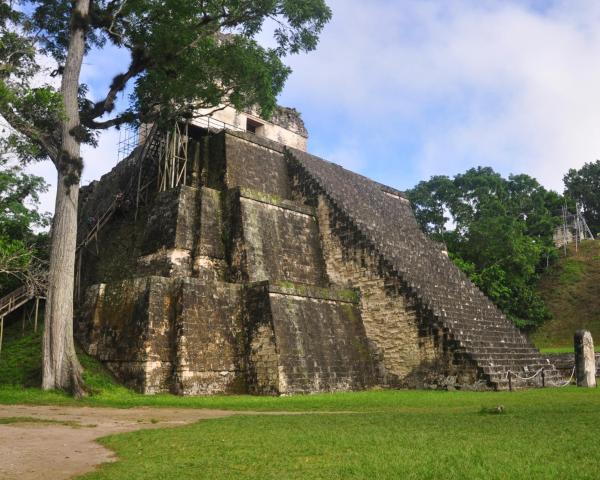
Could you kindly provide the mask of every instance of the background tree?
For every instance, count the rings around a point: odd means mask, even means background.
[[[6,294],[23,283],[36,283],[40,281],[39,270],[46,254],[47,235],[35,231],[46,227],[49,221],[47,216],[38,212],[39,193],[46,191],[47,185],[41,177],[25,174],[19,166],[11,163],[8,157],[0,155],[0,296]]]
[[[13,129],[13,140],[24,157],[52,159],[57,169],[58,179],[49,273],[49,287],[45,313],[43,389],[64,388],[78,395],[82,393],[80,367],[75,354],[72,332],[73,295],[78,189],[83,164],[80,155],[81,142],[94,143],[96,131],[125,123],[164,122],[192,116],[195,110],[225,104],[241,109],[257,106],[264,116],[269,115],[290,71],[281,60],[286,54],[315,49],[320,32],[332,14],[323,0],[190,0],[21,0],[19,12],[4,2],[0,10],[0,113]],[[109,43],[130,52],[130,61],[112,81],[103,99],[90,99],[79,77],[84,54]],[[50,55],[59,65],[54,74],[62,79],[59,92],[47,85],[34,87],[31,81],[39,69],[35,56],[40,54]],[[275,48],[263,48],[254,40],[267,20],[274,27]],[[116,97],[129,86],[133,89],[128,107],[116,110]]]
[[[552,241],[553,231],[560,222],[561,197],[554,192],[546,190],[534,179],[526,175],[512,175],[506,180],[492,169],[479,167],[453,177],[435,176],[428,181],[423,181],[407,192],[413,206],[417,220],[425,232],[434,239],[446,244],[451,259],[520,327],[530,327],[538,324],[548,318],[548,311],[535,291],[535,285],[541,270],[555,251]]]
[[[565,195],[582,204],[584,212],[584,216],[589,227],[596,236],[600,233],[600,159],[592,163],[586,163],[580,170],[570,169],[563,178],[565,189]]]

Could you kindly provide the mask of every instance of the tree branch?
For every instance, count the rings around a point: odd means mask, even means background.
[[[58,165],[58,162],[60,149],[53,138],[49,135],[42,132],[35,127],[29,122],[21,118],[8,106],[5,108],[0,107],[0,115],[2,115],[10,126],[19,133],[23,135],[43,149],[55,165]]]
[[[128,70],[123,74],[118,75],[114,77],[109,90],[106,96],[103,100],[96,102],[90,110],[82,113],[82,123],[87,126],[91,127],[95,119],[107,113],[109,113],[114,109],[116,97],[126,86],[129,80],[133,78],[151,65],[151,61],[146,56],[142,54],[140,59],[132,61]]]
[[[102,121],[97,121],[90,119],[85,121],[84,124],[86,127],[94,129],[107,129],[113,127],[117,127],[126,123],[130,123],[135,119],[135,115],[130,112],[124,112],[113,118],[108,120]]]

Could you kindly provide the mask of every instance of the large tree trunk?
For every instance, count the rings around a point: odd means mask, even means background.
[[[69,391],[77,397],[83,393],[81,367],[75,353],[73,334],[73,297],[79,184],[82,165],[80,154],[80,142],[73,134],[79,126],[78,92],[80,72],[85,49],[85,20],[89,14],[90,0],[77,0],[74,4],[67,57],[64,68],[61,89],[64,105],[65,120],[62,126],[62,145],[60,155],[57,161],[58,178],[56,203],[52,234],[49,275],[49,285],[45,313],[45,326],[43,348],[43,389],[61,389]]]

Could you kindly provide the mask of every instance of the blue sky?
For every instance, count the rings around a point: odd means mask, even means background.
[[[435,174],[453,175],[477,165],[491,166],[501,173],[528,173],[550,189],[561,190],[563,173],[600,157],[600,19],[600,4],[592,0],[549,1],[473,0],[329,0],[334,14],[315,52],[286,59],[294,70],[280,98],[280,103],[300,110],[309,132],[309,151],[396,188],[405,189]],[[129,58],[120,51],[93,52],[86,60],[82,76],[96,96],[100,96],[113,76],[125,67]],[[97,178],[115,165],[118,132],[104,133],[99,149],[85,151],[85,183]],[[52,180],[55,176],[49,165],[38,165],[32,168]],[[44,208],[51,211],[53,191],[44,197]],[[261,38],[269,42],[267,32]]]

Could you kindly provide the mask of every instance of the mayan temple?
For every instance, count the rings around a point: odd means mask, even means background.
[[[306,153],[307,133],[296,110],[279,108],[269,122],[249,113],[226,111],[163,131],[148,129],[133,152],[104,177],[81,190],[77,276],[78,315],[75,327],[78,341],[88,353],[98,358],[126,385],[144,393],[171,392],[188,395],[228,393],[285,394],[368,389],[372,387],[494,389],[508,389],[507,371],[518,372],[524,377],[543,368],[548,385],[559,377],[555,369],[514,326],[451,262],[444,251],[421,232],[403,193]]]

